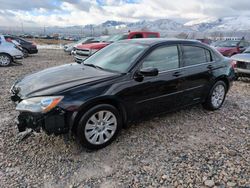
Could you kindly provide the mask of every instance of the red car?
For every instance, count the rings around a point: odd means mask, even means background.
[[[241,53],[246,50],[246,48],[250,46],[250,43],[244,40],[227,40],[219,42],[215,45],[215,46],[218,51],[223,55],[227,57],[230,57],[237,54]]]
[[[129,39],[144,38],[159,38],[160,36],[161,35],[157,32],[148,32],[140,31],[138,32],[131,32],[123,34],[118,34],[110,37],[104,41],[102,42],[97,43],[85,44],[77,46],[75,52],[72,53],[74,53],[75,61],[80,63],[89,56],[93,54],[99,50],[114,42],[121,40]]]

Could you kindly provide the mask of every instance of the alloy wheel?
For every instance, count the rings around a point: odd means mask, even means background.
[[[11,62],[10,58],[6,55],[0,55],[0,66],[8,66]]]
[[[109,111],[103,110],[95,113],[88,119],[85,128],[85,136],[88,142],[95,145],[99,145],[103,144],[107,142],[112,138],[116,131],[117,127],[117,119],[115,115],[111,112]]]
[[[215,108],[219,108],[222,104],[224,100],[226,92],[225,87],[222,85],[220,84],[216,86],[213,91],[211,100],[212,104]]]

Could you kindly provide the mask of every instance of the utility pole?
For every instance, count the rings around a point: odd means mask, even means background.
[[[44,37],[46,34],[46,29],[44,24]]]
[[[24,34],[24,30],[23,23],[22,21],[21,24],[22,34]]]

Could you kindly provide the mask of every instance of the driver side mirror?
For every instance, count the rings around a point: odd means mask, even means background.
[[[153,68],[149,67],[150,68],[143,68],[139,71],[139,75],[140,74],[145,77],[151,77],[156,76],[160,73],[159,72],[157,68]]]

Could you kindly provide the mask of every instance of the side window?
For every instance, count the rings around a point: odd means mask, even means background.
[[[147,34],[147,38],[158,38],[158,35],[156,34]]]
[[[152,67],[150,68],[156,68],[160,71],[172,70],[173,69],[179,68],[179,62],[178,47],[176,46],[165,46],[167,47],[162,47],[158,48],[153,51],[144,59],[143,66],[141,67],[146,68]]]
[[[203,48],[194,46],[183,46],[183,58],[185,66],[188,66],[195,65],[203,63],[210,62],[212,61],[211,52]]]
[[[132,36],[131,39],[142,38],[143,38],[143,35],[141,34],[136,34]]]

